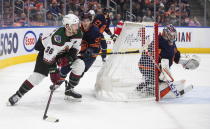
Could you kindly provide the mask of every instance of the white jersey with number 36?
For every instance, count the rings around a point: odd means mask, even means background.
[[[51,64],[52,63],[55,61],[55,57],[60,53],[67,51],[71,48],[74,48],[78,50],[79,52],[80,48],[81,40],[83,40],[79,37],[74,38],[73,36],[71,40],[70,37],[65,36],[65,35],[64,31],[62,34],[62,30],[58,29],[53,33],[46,37],[42,38],[42,43],[45,49],[44,52],[43,60]],[[60,31],[60,32],[57,31],[61,30]]]

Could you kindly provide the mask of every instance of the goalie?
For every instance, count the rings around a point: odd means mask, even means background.
[[[159,82],[160,96],[161,98],[166,97],[168,93],[172,94],[173,97],[178,97],[183,94],[179,93],[184,90],[183,89],[184,81],[182,81],[178,84],[179,83],[175,82],[170,72],[170,68],[173,64],[174,61],[176,64],[180,64],[182,65],[184,69],[196,69],[199,65],[199,63],[200,59],[196,56],[194,55],[190,57],[181,57],[180,53],[177,49],[175,42],[176,38],[176,30],[174,26],[170,24],[166,26],[163,30],[163,31],[162,35],[159,35],[159,65],[157,66],[159,70]],[[151,43],[148,48],[148,50],[143,52],[139,62],[139,67],[140,71],[143,75],[144,79],[144,81],[137,86],[137,91],[141,91],[146,90],[144,91],[149,92],[152,90],[154,91],[150,85],[154,85],[154,83],[155,77],[151,75],[154,75],[154,71],[151,67],[155,65],[153,59],[151,57],[150,53],[152,49]]]

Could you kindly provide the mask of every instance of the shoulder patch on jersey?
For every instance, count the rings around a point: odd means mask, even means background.
[[[55,35],[54,38],[55,42],[61,43],[61,36],[59,35]]]

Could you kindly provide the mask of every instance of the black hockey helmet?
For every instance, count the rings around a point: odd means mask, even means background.
[[[81,20],[87,19],[92,20],[92,15],[89,13],[82,13],[81,18]]]
[[[109,14],[110,12],[111,11],[107,8],[104,8],[103,10],[103,14]]]

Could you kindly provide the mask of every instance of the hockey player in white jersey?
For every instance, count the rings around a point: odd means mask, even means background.
[[[72,68],[72,74],[76,76],[80,76],[84,70],[84,62],[80,60],[77,59],[77,55],[80,49],[81,40],[82,36],[82,33],[79,28],[79,19],[76,15],[72,14],[68,14],[63,17],[63,27],[61,27],[53,31],[51,34],[40,37],[38,41],[35,46],[35,49],[39,51],[36,61],[34,72],[27,78],[16,92],[16,93],[9,98],[9,104],[12,105],[16,104],[23,95],[25,94],[35,86],[38,85],[50,72],[50,77],[53,84],[54,85],[59,85],[65,80],[60,75],[59,69],[57,68],[57,64],[62,65],[66,65],[70,64]],[[78,97],[79,99],[80,95],[73,91],[73,87],[72,87],[68,89],[68,94],[71,95]]]
[[[91,13],[83,13],[81,16],[81,29],[83,33],[83,36],[81,44],[81,49],[79,53],[78,58],[82,60],[84,62],[84,66],[82,67],[85,67],[84,71],[82,75],[83,76],[89,69],[95,61],[97,56],[95,53],[99,53],[101,48],[100,42],[102,37],[102,35],[97,27],[91,24],[92,18],[90,14]],[[66,77],[69,72],[71,72],[69,78],[69,82],[68,86],[70,87],[75,86],[79,83],[81,76],[80,77],[76,76],[72,76],[72,68],[67,65],[68,66],[63,66],[61,69],[61,75],[64,79]],[[67,99],[70,97],[68,96],[65,98]]]

